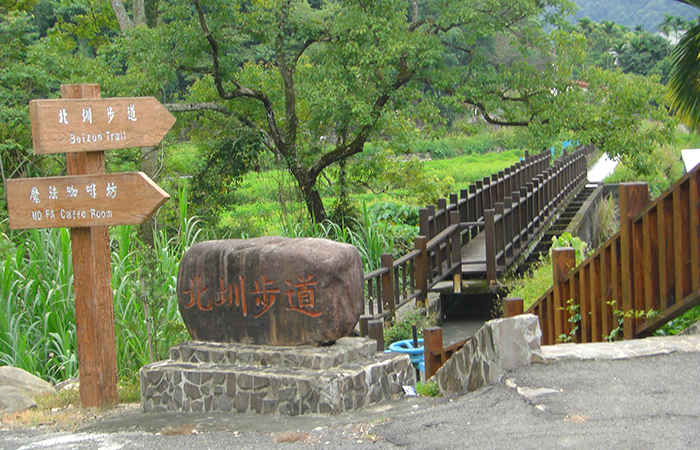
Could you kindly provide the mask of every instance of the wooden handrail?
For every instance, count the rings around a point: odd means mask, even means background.
[[[424,349],[425,375],[425,380],[429,380],[437,371],[451,356],[462,348],[470,339],[467,339],[443,348],[442,328],[438,327],[427,327],[423,329]]]
[[[614,334],[628,339],[647,336],[660,327],[700,303],[700,165],[671,187],[652,203],[648,203],[647,184],[627,183],[620,186],[621,230],[599,249],[559,280],[553,279],[554,287],[533,304],[526,312],[539,315],[545,344],[552,344],[564,340],[579,342],[597,342]],[[556,300],[553,294],[558,291],[564,293],[560,300]]]
[[[529,241],[558,207],[564,197],[571,194],[586,178],[585,159],[591,148],[583,148],[565,156],[550,170],[551,152],[547,150],[531,157],[526,151],[526,158],[506,169],[475,183],[446,199],[439,199],[437,206],[429,205],[419,211],[420,236],[414,242],[415,250],[393,261],[388,255],[383,257],[382,267],[365,275],[365,300],[364,313],[377,317],[383,317],[409,301],[424,302],[430,289],[439,282],[455,276],[454,283],[461,283],[461,249],[482,231],[486,232],[487,257],[486,262],[488,279],[494,284],[498,274],[527,248]],[[498,215],[490,212],[493,208],[498,208]]]
[[[546,169],[520,189],[496,204],[494,209],[485,211],[486,255],[487,278],[491,285],[496,285],[496,277],[518,259],[529,246],[530,240],[551,220],[562,205],[572,197],[586,180],[586,161],[589,149],[583,148],[565,156],[556,162],[554,167]]]

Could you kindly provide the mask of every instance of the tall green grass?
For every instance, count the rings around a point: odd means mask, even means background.
[[[388,231],[389,225],[372,221],[366,205],[363,205],[363,216],[362,221],[351,219],[347,222],[339,224],[329,221],[322,223],[299,223],[285,231],[285,235],[292,238],[305,237],[327,238],[339,242],[347,243],[355,246],[362,256],[364,272],[369,272],[379,268],[381,253],[392,253],[394,243],[391,235]]]
[[[75,322],[72,265],[70,246],[70,237],[66,229],[54,230],[30,230],[17,235],[15,240],[16,244],[8,253],[1,267],[0,278],[0,364],[20,367],[42,378],[53,381],[64,379],[77,375],[77,359],[75,341]]]
[[[10,236],[4,261],[0,267],[0,365],[19,367],[41,378],[55,382],[78,376],[72,258],[69,231],[64,229],[28,230]],[[171,237],[163,230],[157,230],[153,248],[145,247],[136,237],[135,230],[128,226],[115,227],[111,232],[111,261],[118,371],[123,376],[133,376],[145,363],[165,358],[170,346],[188,338],[178,310],[176,291],[177,274],[180,260],[185,251],[197,241],[200,232],[196,218],[186,218],[186,199],[180,206],[182,216],[178,229]]]

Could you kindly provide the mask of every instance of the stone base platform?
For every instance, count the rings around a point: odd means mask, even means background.
[[[366,405],[390,399],[403,392],[402,385],[415,385],[414,371],[407,355],[392,353],[376,353],[376,341],[365,338],[340,338],[335,344],[325,347],[279,347],[203,342],[188,342],[170,348],[170,359],[146,365],[140,370],[141,400],[143,412],[192,412],[213,411],[292,415],[312,413],[336,413],[360,409]]]

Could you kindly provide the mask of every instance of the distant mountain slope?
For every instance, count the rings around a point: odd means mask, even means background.
[[[579,18],[587,17],[596,22],[606,20],[615,22],[633,29],[636,25],[640,25],[650,32],[654,33],[658,31],[658,25],[664,20],[664,13],[675,16],[680,16],[687,20],[696,18],[700,10],[673,0],[574,0],[580,9],[571,19],[574,24]]]

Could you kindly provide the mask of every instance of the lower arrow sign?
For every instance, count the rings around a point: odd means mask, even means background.
[[[15,179],[7,180],[8,208],[10,228],[15,229],[48,228],[66,227],[70,228],[121,225],[136,225],[147,221],[170,196],[142,172],[37,178]]]

